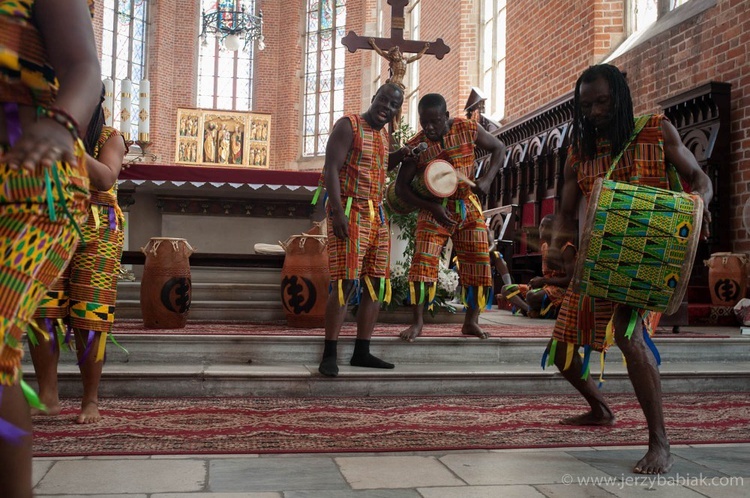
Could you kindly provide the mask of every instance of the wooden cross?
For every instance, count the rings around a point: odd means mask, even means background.
[[[391,7],[391,34],[390,38],[372,38],[377,47],[386,52],[393,47],[398,46],[403,53],[418,53],[423,50],[426,42],[417,40],[405,40],[403,36],[403,32],[405,24],[404,11],[410,0],[387,0]],[[372,50],[369,41],[371,37],[360,36],[351,31],[342,39],[342,43],[347,47],[350,52],[354,52],[358,49],[367,49]],[[440,37],[434,42],[430,42],[430,47],[423,53],[433,55],[438,59],[441,59],[451,50]]]

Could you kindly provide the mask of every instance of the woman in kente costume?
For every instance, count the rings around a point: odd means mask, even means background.
[[[61,344],[70,344],[71,335],[75,337],[75,346],[83,382],[83,395],[77,423],[95,423],[102,419],[98,407],[98,389],[104,361],[106,343],[114,322],[118,278],[124,239],[123,232],[124,218],[117,202],[117,179],[128,147],[117,129],[104,125],[104,116],[101,106],[104,94],[92,118],[86,136],[86,162],[91,184],[91,201],[88,221],[81,228],[84,236],[64,274],[47,294],[37,310],[35,317],[38,321],[29,333],[29,346],[39,386],[40,399],[47,409],[46,415],[57,415],[60,411],[57,377],[57,368]],[[67,320],[67,333],[63,322]]]
[[[26,330],[41,299],[62,272],[74,250],[78,239],[77,226],[86,220],[89,195],[82,143],[79,138],[96,106],[101,86],[101,75],[89,9],[86,0],[0,0],[0,183],[0,386],[0,496],[11,498],[31,496],[31,413],[23,394],[33,400],[32,389],[22,388],[20,365],[23,352],[20,339]]]

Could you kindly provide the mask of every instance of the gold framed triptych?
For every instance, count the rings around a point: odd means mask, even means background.
[[[271,125],[271,115],[261,113],[177,108],[177,138],[175,160],[179,164],[230,167],[269,168],[269,152]]]

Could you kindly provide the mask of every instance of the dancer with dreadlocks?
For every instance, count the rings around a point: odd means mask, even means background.
[[[114,322],[118,275],[124,240],[123,229],[124,217],[117,203],[117,181],[127,149],[124,139],[116,129],[104,125],[104,115],[101,105],[104,96],[102,92],[100,103],[91,119],[85,141],[87,167],[91,184],[91,205],[87,222],[82,228],[83,238],[64,274],[47,294],[34,315],[38,322],[29,335],[29,346],[39,386],[39,396],[47,411],[36,411],[49,415],[57,415],[60,411],[57,376],[57,368],[61,345],[68,343],[70,338],[65,332],[63,320],[67,321],[75,341],[75,347],[83,382],[83,395],[77,423],[95,423],[101,419],[98,407],[98,389],[102,371],[106,343]]]
[[[707,209],[713,193],[710,179],[700,168],[691,152],[684,146],[676,129],[663,115],[651,115],[640,132],[636,130],[630,91],[624,76],[615,66],[604,64],[590,67],[579,78],[575,86],[572,142],[565,167],[560,209],[548,257],[559,260],[560,248],[575,235],[574,222],[581,194],[589,198],[595,180],[605,175],[620,152],[624,151],[612,175],[612,180],[675,189],[676,175],[672,175],[668,163],[673,164],[678,174],[702,198],[706,209],[703,220],[702,235],[707,238],[710,215]],[[603,351],[607,348],[606,333],[611,321],[615,342],[625,357],[629,377],[647,422],[649,437],[648,452],[633,468],[635,473],[654,474],[668,472],[673,461],[665,428],[661,396],[660,378],[655,358],[649,346],[649,336],[658,322],[659,314],[577,294],[570,285],[566,292],[556,323],[552,339],[545,353],[560,370],[565,378],[583,395],[591,409],[588,413],[562,420],[562,424],[575,425],[606,426],[614,424],[615,416],[588,372],[590,350]],[[630,338],[626,334],[632,315],[635,329]],[[583,361],[577,352],[582,345],[585,353]]]

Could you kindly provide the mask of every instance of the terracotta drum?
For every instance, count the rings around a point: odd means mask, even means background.
[[[300,235],[294,235],[281,245],[285,248],[286,254],[282,270],[281,297],[288,324],[293,327],[306,328],[323,327],[325,322],[325,312],[330,278],[328,267],[327,236],[308,233],[304,233]]]
[[[712,254],[705,264],[709,269],[708,279],[712,304],[722,306],[733,306],[738,303],[740,299],[744,298],[747,288],[747,280],[748,258],[746,254],[738,253],[720,252]]]
[[[151,239],[146,247],[141,249],[146,256],[143,276],[141,284],[141,309],[145,327],[157,329],[173,329],[185,327],[191,303],[191,278],[189,256],[195,251],[185,239],[177,238],[156,237]]]

